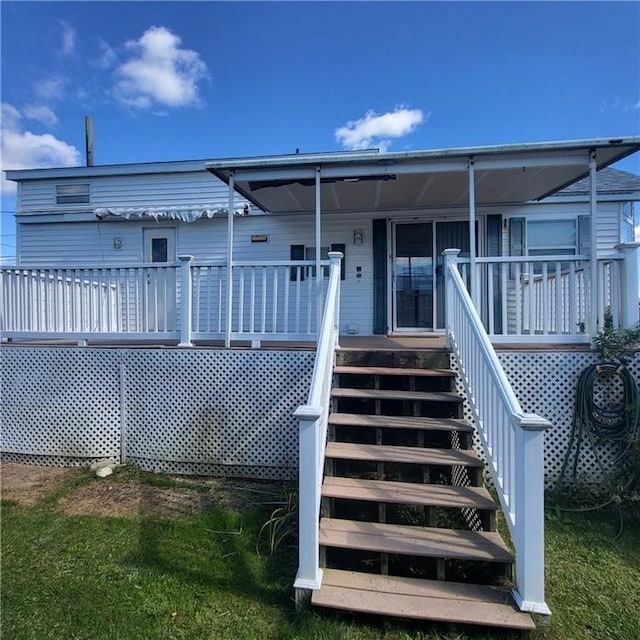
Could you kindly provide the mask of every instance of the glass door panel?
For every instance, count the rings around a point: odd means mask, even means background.
[[[436,258],[436,275],[435,279],[436,297],[436,326],[439,330],[444,328],[445,302],[444,261],[443,250],[452,248],[462,250],[458,257],[467,258],[470,256],[470,244],[469,221],[451,221],[442,222],[436,221],[435,225],[436,231],[436,246],[435,250]],[[477,222],[476,224],[476,238],[477,236]]]
[[[394,225],[395,239],[393,273],[393,287],[394,329],[433,329],[433,232],[431,223],[404,223]]]

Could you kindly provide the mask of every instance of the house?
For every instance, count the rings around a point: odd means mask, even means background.
[[[458,563],[485,562],[501,568],[515,563],[513,598],[520,611],[549,614],[544,598],[543,491],[556,477],[570,424],[573,379],[594,358],[587,347],[606,322],[628,327],[638,322],[638,245],[633,242],[631,208],[640,195],[638,178],[606,167],[640,149],[640,137],[389,153],[370,151],[6,172],[18,185],[17,265],[0,268],[2,295],[3,381],[9,400],[3,408],[3,455],[65,463],[114,455],[147,468],[188,473],[241,473],[275,477],[299,471],[300,537],[297,595],[311,595],[315,605],[529,629],[530,623],[486,586],[459,587]],[[482,461],[470,450],[472,421],[515,545],[515,559],[496,533],[489,499],[480,487]],[[461,508],[473,531],[434,531],[434,512],[444,504]],[[407,530],[390,520],[397,501],[424,510],[425,528]],[[336,516],[336,502],[354,500],[374,504],[374,524]],[[340,470],[344,460],[373,464],[375,479],[353,480]],[[370,578],[348,564],[358,554],[374,554],[379,577]],[[389,479],[394,464],[423,469],[407,486]],[[398,575],[408,554],[424,581]],[[397,347],[372,352],[356,346],[377,338]],[[452,488],[443,490],[424,482],[432,474],[447,478]],[[445,340],[450,354],[424,347]],[[446,439],[447,448],[424,447]]]

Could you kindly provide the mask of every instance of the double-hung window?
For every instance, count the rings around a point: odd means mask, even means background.
[[[90,201],[90,195],[89,184],[85,183],[81,184],[76,183],[72,184],[66,184],[56,185],[56,204],[60,205],[65,204],[88,204]]]
[[[536,219],[514,218],[510,219],[510,255],[515,256],[548,256],[587,255],[590,250],[590,228],[588,216],[578,216],[577,218],[561,219],[548,219],[544,220]],[[540,273],[542,269],[541,263],[536,263],[534,267],[534,273]],[[563,263],[562,268],[568,267],[568,263]]]

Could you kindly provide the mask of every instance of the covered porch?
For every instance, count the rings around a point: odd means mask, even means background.
[[[221,160],[207,163],[207,169],[228,184],[228,211],[235,211],[238,192],[260,209],[285,221],[313,221],[314,246],[298,245],[295,232],[290,231],[291,255],[271,252],[272,260],[246,259],[249,254],[239,252],[236,226],[249,220],[226,216],[226,258],[213,261],[182,254],[177,261],[70,265],[20,264],[0,267],[0,333],[3,339],[59,339],[85,341],[165,342],[187,346],[223,341],[225,346],[248,343],[256,347],[268,341],[316,341],[330,272],[329,250],[346,254],[340,267],[343,292],[340,335],[445,335],[444,250],[460,249],[454,260],[493,344],[586,344],[607,322],[617,327],[633,326],[638,320],[638,268],[636,243],[598,250],[596,170],[640,149],[640,139],[632,138],[380,154],[374,151]],[[534,202],[587,175],[590,185],[586,237],[575,254],[506,255],[501,238],[516,225],[495,212],[517,203]],[[347,244],[329,246],[325,238],[332,227],[346,217],[357,222]],[[344,309],[355,297],[368,323],[362,332]],[[363,242],[368,250],[354,257]],[[358,219],[371,226],[358,228]]]

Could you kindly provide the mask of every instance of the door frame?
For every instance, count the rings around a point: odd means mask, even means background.
[[[446,329],[437,327],[438,308],[437,303],[437,288],[435,274],[437,256],[435,254],[436,243],[437,223],[456,222],[464,222],[469,223],[469,218],[467,214],[449,214],[439,215],[405,216],[387,219],[387,326],[389,335],[421,335],[430,334],[443,335]],[[429,223],[433,224],[432,246],[434,265],[434,273],[432,294],[433,298],[432,312],[433,328],[407,327],[396,327],[396,306],[394,286],[394,266],[396,231],[396,224]],[[476,217],[476,243],[478,248],[477,255],[483,255],[486,241],[484,230],[486,226],[486,214],[481,214]]]
[[[171,331],[175,330],[177,317],[176,304],[177,290],[176,273],[174,269],[168,269],[164,271],[155,271],[145,268],[147,274],[144,280],[143,296],[142,301],[145,326],[147,331],[156,332]],[[175,225],[142,226],[142,260],[144,264],[153,263],[152,248],[152,240],[158,238],[167,238],[167,262],[156,262],[157,265],[176,263],[177,228]],[[157,315],[154,313],[156,306],[166,308],[165,312]]]

